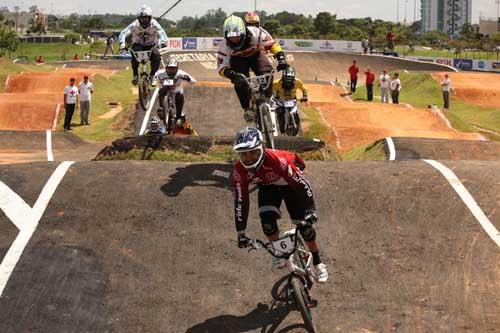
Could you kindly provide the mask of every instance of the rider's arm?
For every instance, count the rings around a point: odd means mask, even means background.
[[[161,25],[154,19],[153,18],[151,24],[155,27],[158,32],[160,44],[166,44],[168,39],[167,33],[165,31]]]
[[[229,50],[226,45],[224,41],[219,47],[218,56],[218,66],[217,70],[220,76],[225,77],[226,77],[225,72],[225,70],[230,68],[230,55]]]
[[[132,34],[133,29],[137,26],[138,22],[137,20],[133,22],[128,26],[128,27],[121,31],[120,36],[119,34],[118,40],[120,49],[124,49],[126,44],[126,38],[130,35]]]
[[[304,99],[307,99],[308,95],[308,91],[305,86],[302,80],[301,80],[297,78],[296,81],[296,85],[297,89],[301,90],[302,91],[302,95]]]
[[[249,199],[248,182],[246,173],[243,170],[244,168],[237,164],[234,169],[232,181],[233,191],[234,206],[235,222],[236,230],[238,234],[244,234],[246,230],[247,226],[247,222],[249,211],[249,206],[250,202]]]
[[[315,210],[315,205],[312,188],[309,182],[305,177],[302,172],[297,165],[300,165],[302,169],[305,167],[304,163],[302,159],[296,155],[296,161],[293,163],[280,164],[280,174],[291,187],[295,190],[301,195],[307,211]]]
[[[277,80],[276,79],[273,83],[273,90],[275,94],[275,97],[279,99],[280,98],[281,86],[281,79]]]
[[[196,79],[188,73],[182,70],[178,70],[178,76],[183,79],[183,80],[188,81],[193,84],[194,83],[196,83]]]

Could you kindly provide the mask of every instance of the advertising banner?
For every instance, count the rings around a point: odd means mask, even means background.
[[[182,38],[169,38],[168,40],[167,47],[172,50],[182,50],[183,43],[182,42]]]
[[[185,50],[197,50],[197,38],[189,37],[183,37],[182,40],[182,49]]]
[[[494,71],[500,72],[500,61],[492,61],[491,64],[491,69]]]
[[[463,70],[472,70],[473,68],[473,60],[471,59],[454,59],[454,63],[453,67]]]

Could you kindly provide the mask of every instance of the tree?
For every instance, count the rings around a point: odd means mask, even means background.
[[[332,16],[329,12],[319,12],[314,21],[314,23],[315,31],[320,35],[326,35],[330,32],[333,32],[335,26],[335,22],[336,16]]]
[[[38,12],[39,12],[38,6],[36,5],[32,5],[34,6],[30,6],[29,9],[29,13],[33,13],[31,14]]]
[[[271,20],[267,20],[263,25],[264,29],[266,29],[270,34],[274,36],[278,31],[281,25],[279,21],[275,19],[269,19]]]
[[[6,51],[10,54],[12,52],[16,51],[18,46],[18,41],[15,34],[11,29],[11,28],[0,22],[0,57],[4,55],[5,55]]]

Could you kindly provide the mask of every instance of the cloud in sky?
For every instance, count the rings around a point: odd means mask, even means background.
[[[322,11],[328,11],[337,14],[339,18],[362,17],[372,17],[395,21],[397,14],[397,3],[399,3],[399,9],[400,21],[404,19],[406,5],[406,13],[409,21],[413,20],[415,1],[417,6],[417,20],[419,16],[420,0],[296,0],[257,0],[258,8],[271,13],[286,10],[291,12],[315,15]],[[58,14],[66,14],[75,12],[83,14],[88,13],[134,13],[141,4],[146,3],[150,5],[158,15],[168,8],[175,0],[126,1],[125,3],[121,0],[108,0],[104,1],[98,0],[75,1],[49,0],[28,0],[22,2],[24,10],[35,4],[47,12],[53,11]],[[231,1],[225,0],[182,0],[184,1],[169,14],[169,18],[178,19],[183,16],[202,15],[209,9],[221,8],[228,13],[235,11],[243,11],[252,9],[254,5],[254,0],[235,0]],[[473,0],[473,22],[478,22],[479,15],[490,17],[496,17],[497,7],[494,0]],[[1,4],[11,8],[20,5],[19,0],[3,0]]]

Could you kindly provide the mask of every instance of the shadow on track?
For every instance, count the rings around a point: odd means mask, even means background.
[[[271,292],[273,299],[270,305],[258,303],[256,308],[250,312],[242,316],[228,315],[222,315],[208,319],[202,323],[193,326],[187,330],[187,333],[209,333],[230,332],[234,333],[251,331],[259,329],[261,333],[305,332],[307,328],[302,324],[293,324],[280,329],[280,325],[290,312],[294,310],[294,306],[290,301],[290,296],[286,287],[289,274],[277,281],[273,287]]]
[[[161,189],[164,194],[171,197],[179,195],[185,187],[208,186],[225,189],[229,191],[232,191],[231,181],[230,181],[233,170],[233,165],[227,164],[207,163],[209,164],[195,164],[177,168],[176,173],[170,176],[169,182],[162,186]]]

